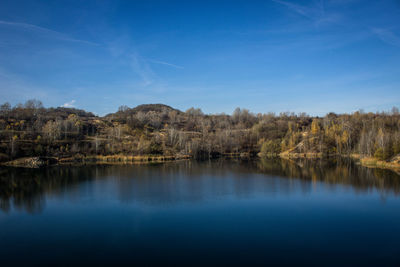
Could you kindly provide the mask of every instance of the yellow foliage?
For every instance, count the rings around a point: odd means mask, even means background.
[[[349,134],[345,129],[342,134],[341,141],[343,144],[347,143],[347,142],[349,138]]]
[[[77,116],[74,114],[70,114],[68,117],[69,121],[70,120],[76,119]]]
[[[312,122],[311,126],[311,130],[312,134],[316,135],[317,134],[319,133],[320,129],[319,121],[318,119],[314,119]]]

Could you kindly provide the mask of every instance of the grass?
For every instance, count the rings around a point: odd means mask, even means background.
[[[156,155],[145,155],[135,156],[118,154],[116,155],[105,155],[83,156],[76,156],[67,158],[63,158],[59,159],[59,163],[71,163],[75,162],[90,163],[125,163],[127,164],[137,162],[160,162],[176,160],[184,159],[188,159],[191,157],[187,155],[172,156]]]
[[[360,161],[361,165],[368,167],[382,168],[387,169],[391,169],[400,170],[400,164],[396,162],[389,162],[385,161],[370,157],[363,157],[365,158],[360,158]]]

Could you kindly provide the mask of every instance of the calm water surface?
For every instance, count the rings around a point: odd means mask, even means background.
[[[203,162],[186,161],[151,165],[58,167],[36,170],[0,168],[0,266],[56,264],[61,265],[91,264],[184,265],[291,264],[344,266],[351,265],[400,266],[400,176],[391,171],[367,169],[350,162],[333,161],[293,162],[283,160],[241,161],[218,160]]]

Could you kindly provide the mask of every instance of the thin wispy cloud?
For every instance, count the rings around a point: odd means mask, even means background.
[[[152,68],[150,60],[149,60],[139,51],[138,47],[139,45],[127,34],[121,35],[117,38],[105,44],[107,49],[108,49],[109,53],[112,58],[114,63],[124,67],[127,72],[126,80],[123,82],[126,84],[130,84],[129,88],[133,86],[136,90],[140,88],[146,87],[146,90],[150,90],[149,86],[152,85],[153,86],[159,82],[159,77]]]
[[[155,74],[149,65],[139,54],[135,53],[134,52],[131,56],[131,66],[135,73],[140,76],[143,82],[142,86],[147,86],[153,84],[155,79]]]
[[[172,67],[179,69],[183,69],[184,67],[170,63],[162,61],[157,60],[153,60],[149,59],[147,60],[152,63],[164,65]]]
[[[279,0],[272,0],[275,2],[285,6],[295,12],[301,15],[310,19],[313,19],[321,14],[319,9],[311,8],[288,2]]]
[[[323,0],[317,2],[313,2],[313,5],[308,6],[304,6],[286,1],[278,0],[271,0],[274,2],[284,6],[289,9],[298,14],[311,20],[317,25],[319,25],[325,23],[334,23],[340,20],[340,16],[339,14],[329,13],[325,11],[325,4]]]
[[[60,40],[91,45],[99,45],[99,44],[92,42],[84,40],[72,38],[65,34],[60,32],[43,27],[31,24],[26,23],[3,21],[0,20],[0,26],[11,27],[23,29],[30,31],[38,32],[52,37]]]
[[[392,97],[398,99],[399,76],[388,72],[399,69],[400,62],[393,60],[400,45],[400,28],[396,27],[398,16],[396,0],[381,2],[353,0],[276,0],[262,1],[246,4],[233,1],[223,20],[220,20],[220,10],[227,6],[223,3],[205,3],[204,9],[209,20],[205,24],[201,16],[193,16],[193,5],[154,5],[151,11],[164,16],[162,20],[168,20],[167,24],[160,22],[148,23],[148,4],[140,1],[135,4],[111,4],[115,9],[102,8],[94,1],[81,6],[66,2],[62,10],[46,2],[36,2],[16,7],[13,0],[2,0],[0,22],[0,101],[9,101],[12,105],[33,98],[43,100],[47,106],[76,106],[102,114],[115,110],[121,103],[130,106],[144,102],[161,102],[176,106],[196,105],[195,101],[214,111],[221,112],[240,105],[258,106],[260,111],[275,103],[274,111],[281,111],[285,103],[290,107],[306,108],[311,101],[320,102],[325,98],[321,92],[336,92],[338,98],[326,100],[332,104],[345,94],[356,100],[364,87],[369,86],[371,94],[376,95],[374,89]],[[300,105],[297,97],[303,95],[307,105]],[[185,27],[181,27],[183,21],[191,21]],[[193,101],[193,92],[201,98]],[[176,8],[181,9],[180,15],[176,17]],[[212,100],[206,98],[211,94],[215,95]],[[251,92],[243,95],[243,88]],[[288,101],[286,96],[291,94],[293,98]],[[366,73],[364,78],[357,71]],[[35,10],[29,10],[33,6],[37,6]],[[383,90],[381,85],[388,85]]]
[[[62,107],[69,108],[74,108],[75,106],[76,100],[72,100],[68,102],[67,102],[62,105]]]
[[[395,34],[391,31],[387,29],[377,28],[371,28],[371,32],[376,36],[382,41],[387,44],[400,47],[400,37]]]

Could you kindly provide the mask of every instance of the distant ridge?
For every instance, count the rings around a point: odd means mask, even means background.
[[[140,112],[144,113],[153,112],[159,113],[166,112],[175,111],[179,114],[183,113],[183,112],[168,105],[158,103],[156,104],[142,104],[137,106],[133,108],[129,108],[128,106],[121,106],[118,111],[114,113],[110,113],[104,116],[105,117],[109,117],[115,115],[119,116],[125,114],[125,115],[130,114],[134,115]]]
[[[143,104],[139,105],[134,108],[131,109],[131,112],[135,113],[140,112],[144,112],[146,113],[152,111],[156,112],[171,111],[176,111],[180,113],[181,111],[170,106],[163,104],[157,103],[159,104]]]

